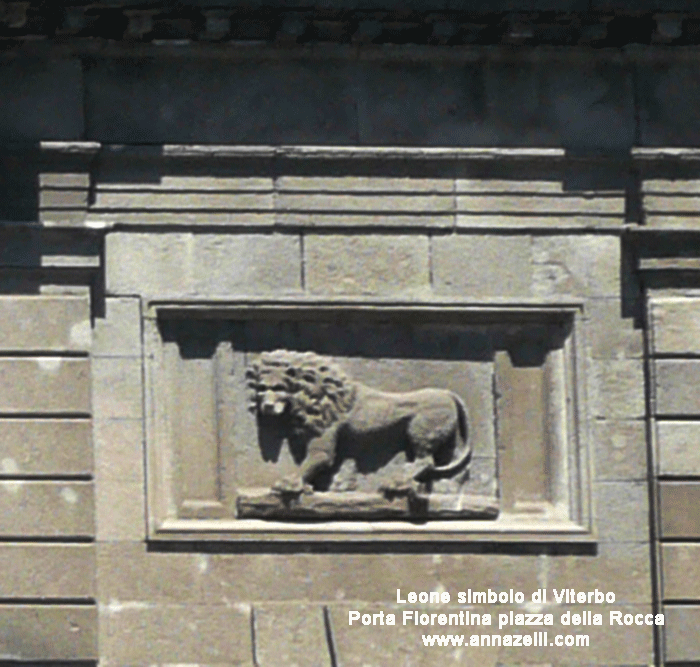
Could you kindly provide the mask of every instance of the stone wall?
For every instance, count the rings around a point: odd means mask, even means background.
[[[695,581],[697,240],[693,56],[627,52],[479,56],[350,48],[303,56],[262,49],[254,53],[73,54],[69,59],[20,58],[0,66],[7,103],[0,108],[0,655],[8,660],[100,665],[645,665],[700,660],[694,624],[700,598]],[[235,520],[203,416],[210,395],[217,415],[231,409],[201,362],[216,364],[216,354],[188,355],[180,349],[174,360],[183,384],[177,399],[198,407],[186,428],[204,436],[193,439],[187,460],[165,411],[173,384],[163,380],[169,340],[161,325],[165,315],[189,321],[192,329],[276,308],[316,323],[324,308],[345,316],[401,317],[477,327],[548,323],[556,315],[566,324],[566,342],[548,343],[561,365],[518,359],[516,339],[493,343],[495,406],[515,405],[496,430],[501,514],[496,521],[313,525]],[[604,608],[605,625],[574,629],[559,626],[546,629],[562,633],[589,633],[590,648],[464,648],[461,652],[420,646],[421,627],[348,627],[348,611],[402,611],[395,590],[548,590],[555,619],[580,609],[552,604],[551,589],[614,591],[617,602]],[[608,625],[609,606],[628,614],[666,612],[666,627]],[[187,517],[179,500],[210,479],[221,507],[206,504]],[[544,487],[536,513],[513,499]],[[560,368],[564,399],[557,404],[550,377]],[[565,434],[555,445],[546,423],[561,423]],[[470,611],[523,611],[516,605]]]

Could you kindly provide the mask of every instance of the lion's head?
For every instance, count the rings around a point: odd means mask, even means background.
[[[342,415],[352,408],[355,397],[355,387],[342,370],[330,360],[310,352],[301,353],[281,349],[264,353],[247,368],[246,375],[248,386],[253,392],[250,408],[262,415],[273,416],[289,415],[296,434],[310,436],[319,435]]]

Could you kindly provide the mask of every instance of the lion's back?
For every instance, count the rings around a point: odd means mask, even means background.
[[[444,420],[451,421],[456,415],[456,408],[452,393],[447,390],[428,388],[400,393],[378,391],[357,383],[357,391],[355,404],[345,420],[350,429],[359,433],[379,430],[390,427],[420,415],[440,421]]]

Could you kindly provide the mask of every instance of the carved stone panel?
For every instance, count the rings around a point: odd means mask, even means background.
[[[579,448],[572,430],[574,401],[573,352],[573,312],[522,312],[451,308],[366,308],[359,306],[262,306],[155,307],[145,325],[149,352],[149,466],[151,535],[195,531],[210,532],[355,530],[351,525],[370,521],[380,532],[384,528],[460,530],[501,530],[534,521],[549,526],[562,521],[570,529],[581,530],[580,481]]]

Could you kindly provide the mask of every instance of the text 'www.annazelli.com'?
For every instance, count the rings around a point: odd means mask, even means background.
[[[548,638],[548,633],[539,631],[528,634],[501,634],[443,635],[438,634],[432,635],[422,635],[423,645],[427,647],[433,646],[444,647],[490,647],[494,646],[521,647],[561,646],[572,647],[589,647],[589,636],[583,634],[571,635],[558,635]]]

